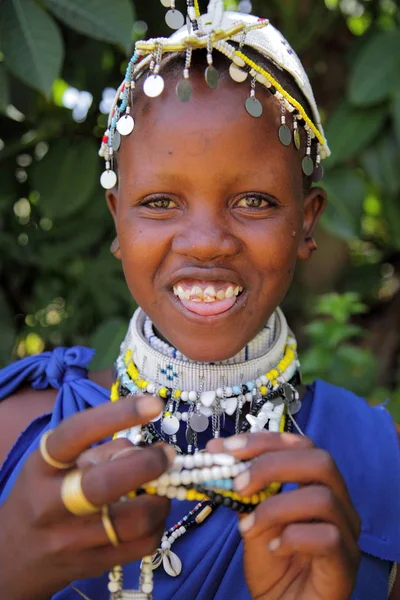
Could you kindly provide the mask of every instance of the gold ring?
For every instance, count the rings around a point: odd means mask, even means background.
[[[76,469],[64,476],[61,488],[61,497],[64,504],[68,511],[77,516],[82,516],[100,512],[100,508],[92,504],[86,497],[82,489],[82,480],[84,471],[80,469]]]
[[[120,544],[118,537],[112,522],[110,518],[109,509],[108,505],[104,505],[102,508],[102,513],[101,517],[103,526],[110,542],[114,547],[118,547]]]
[[[43,459],[48,465],[56,469],[61,470],[66,470],[72,468],[75,464],[75,462],[69,463],[63,463],[54,459],[49,453],[47,449],[47,443],[49,435],[53,432],[52,428],[43,434],[40,440],[40,452]]]

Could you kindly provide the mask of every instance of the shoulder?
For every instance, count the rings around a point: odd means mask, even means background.
[[[36,391],[27,387],[19,390],[10,396],[4,399],[0,404],[0,465],[3,463],[8,453],[18,438],[21,432],[25,430],[32,421],[42,415],[51,413],[57,396],[57,390],[50,389],[46,390]]]
[[[32,357],[15,362],[0,371],[0,466],[22,432],[35,420],[44,415],[51,416],[59,391],[65,383],[90,379],[99,386],[108,387],[111,380],[111,371],[99,372],[89,376],[87,368],[94,351],[79,347],[69,349],[61,348]],[[70,407],[69,414],[74,408]]]

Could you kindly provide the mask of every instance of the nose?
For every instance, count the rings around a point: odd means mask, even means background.
[[[172,250],[176,253],[203,262],[210,262],[219,259],[229,259],[234,257],[241,251],[241,243],[237,236],[232,232],[226,219],[219,216],[201,214],[188,220],[179,232],[174,236],[172,244]]]

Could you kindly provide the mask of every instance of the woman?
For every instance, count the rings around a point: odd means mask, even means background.
[[[101,151],[107,163],[102,181],[118,235],[111,250],[122,262],[128,287],[141,308],[133,317],[113,375],[88,377],[86,369],[93,353],[85,348],[62,349],[20,361],[0,373],[2,449],[5,460],[1,473],[0,552],[2,597],[8,600],[144,598],[303,600],[387,599],[392,565],[400,560],[400,469],[396,431],[386,410],[371,407],[347,391],[319,382],[305,390],[301,387],[295,340],[278,306],[289,289],[297,259],[308,260],[316,247],[312,236],[326,201],[324,190],[310,185],[322,175],[320,160],[329,154],[309,81],[291,47],[267,21],[223,11],[222,2],[210,2],[208,15],[200,17],[196,2],[188,0],[188,25],[171,38],[138,43],[113,108]],[[166,20],[177,29],[184,21],[172,2]],[[147,495],[130,493],[145,488]]]

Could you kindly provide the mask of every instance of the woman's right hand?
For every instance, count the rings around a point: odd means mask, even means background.
[[[48,600],[53,594],[67,586],[72,581],[97,576],[117,565],[131,562],[153,553],[159,545],[169,507],[169,500],[145,495],[122,502],[118,500],[147,482],[157,478],[166,470],[173,459],[174,453],[171,447],[162,444],[147,448],[125,451],[130,442],[116,440],[94,448],[90,448],[120,430],[146,423],[161,412],[163,405],[159,399],[148,396],[134,396],[79,413],[63,421],[48,437],[47,449],[51,457],[63,463],[75,462],[84,469],[82,489],[88,500],[96,506],[109,505],[110,517],[120,541],[119,547],[112,546],[107,536],[99,513],[79,517],[72,514],[65,508],[61,496],[61,486],[66,473],[48,465],[37,450],[28,458],[8,498],[0,508],[0,581],[1,597],[7,600]]]

